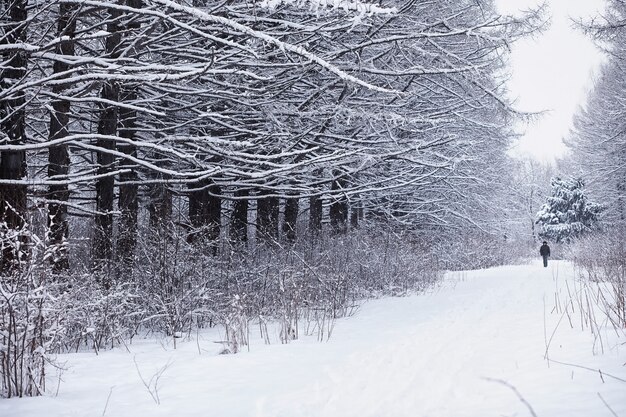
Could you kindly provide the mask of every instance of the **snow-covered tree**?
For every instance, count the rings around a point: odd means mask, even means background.
[[[508,146],[510,120],[514,113],[504,95],[502,72],[510,42],[535,29],[537,13],[520,20],[498,15],[490,1],[423,2],[401,1],[388,8],[363,2],[336,2],[326,11],[325,1],[312,10],[295,1],[274,1],[256,5],[245,2],[142,0],[59,0],[49,1],[27,0],[27,11],[46,3],[46,7],[25,21],[22,42],[0,32],[3,57],[21,56],[29,73],[0,88],[0,110],[24,118],[26,137],[14,138],[4,123],[0,128],[1,162],[23,154],[25,173],[0,174],[0,197],[19,190],[21,198],[48,210],[47,239],[55,272],[68,270],[77,216],[93,217],[91,254],[95,269],[118,261],[131,267],[142,222],[142,209],[147,206],[150,226],[171,223],[172,206],[181,216],[176,222],[197,242],[228,237],[245,240],[249,210],[259,237],[294,239],[298,213],[310,212],[314,229],[328,223],[336,232],[346,232],[348,217],[357,222],[360,213],[376,210],[385,218],[411,225],[449,227],[453,218],[474,216],[465,209],[483,199],[493,174],[484,168],[495,167]],[[233,214],[230,233],[220,233],[222,211]],[[15,99],[25,97],[26,112],[18,113]],[[14,68],[0,68],[8,80]]]
[[[584,181],[579,178],[563,179],[556,177],[551,180],[552,191],[551,195],[537,214],[537,224],[542,225],[539,234],[541,238],[557,242],[568,242],[597,227],[598,216],[603,209],[603,206],[589,201],[584,191]]]
[[[626,3],[622,0],[610,0],[608,4],[608,10],[602,18],[583,26],[584,30],[597,41],[603,49],[608,51],[607,59],[584,106],[579,111],[574,120],[574,129],[566,141],[572,151],[569,163],[571,171],[586,178],[590,195],[606,204],[604,219],[612,224],[624,226],[626,222],[626,80],[623,73],[626,66]]]

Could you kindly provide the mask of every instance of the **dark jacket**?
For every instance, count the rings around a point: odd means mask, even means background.
[[[543,244],[540,248],[540,255],[543,256],[550,256],[550,248],[547,244]]]

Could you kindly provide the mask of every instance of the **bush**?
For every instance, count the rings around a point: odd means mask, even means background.
[[[443,239],[435,245],[441,268],[456,271],[461,270],[482,269],[514,263],[524,262],[528,259],[538,255],[538,246],[531,242],[513,240],[503,236],[495,236],[490,234],[477,232],[470,232]]]
[[[54,275],[49,271],[44,244],[38,240],[30,255],[12,275],[3,275],[0,280],[0,374],[2,378],[2,396],[39,395],[45,390],[45,365],[55,353],[90,349],[96,352],[126,343],[139,333],[154,332],[176,340],[202,327],[220,325],[225,331],[223,353],[235,353],[248,346],[251,323],[257,323],[262,336],[267,343],[271,342],[267,328],[269,321],[279,326],[280,342],[287,343],[305,334],[314,335],[321,341],[331,337],[336,319],[352,313],[361,299],[386,295],[400,295],[421,290],[436,282],[440,276],[437,259],[429,250],[430,246],[412,240],[410,235],[377,228],[373,231],[355,230],[349,235],[330,236],[291,244],[275,242],[244,246],[223,245],[216,253],[201,243],[188,244],[184,231],[140,241],[134,267],[130,270],[111,266],[106,272],[89,273],[77,266],[63,275]]]
[[[32,258],[37,259],[41,248],[34,236],[30,236],[28,230],[12,231],[4,228],[5,233],[0,234],[0,246],[3,252],[8,249],[19,256],[11,257],[12,261],[10,265],[3,265],[0,274],[0,397],[18,397],[40,395],[45,389],[45,356],[46,344],[49,339],[50,328],[45,311],[51,297],[46,288],[46,277],[41,268],[37,267],[37,263],[31,262]],[[35,242],[34,248],[27,248],[28,242]]]
[[[579,240],[570,247],[570,256],[576,266],[580,268],[581,276],[589,281],[600,284],[599,287],[602,292],[602,299],[605,312],[614,324],[626,329],[626,245],[623,240],[626,235],[626,228],[623,226],[610,228],[606,233],[598,233]]]

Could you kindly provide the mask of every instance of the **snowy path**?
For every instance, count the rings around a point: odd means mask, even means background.
[[[540,417],[609,417],[614,415],[603,402],[607,403],[618,416],[626,417],[626,383],[590,370],[545,361],[546,341],[554,332],[549,351],[550,359],[596,369],[626,380],[626,348],[624,337],[619,338],[607,329],[602,338],[604,353],[600,354],[599,339],[580,329],[580,319],[573,316],[573,330],[565,316],[551,312],[555,304],[555,291],[563,301],[566,293],[565,280],[573,289],[573,271],[568,263],[553,262],[547,270],[537,265],[513,266],[449,275],[441,288],[419,296],[380,299],[366,303],[355,316],[339,321],[329,343],[319,343],[310,337],[288,345],[262,345],[259,340],[250,351],[236,355],[215,355],[217,334],[205,334],[199,342],[187,342],[175,350],[149,340],[131,346],[132,354],[120,351],[106,352],[97,357],[90,353],[63,355],[71,369],[65,373],[58,397],[0,400],[0,417],[45,416],[102,416],[110,392],[105,415],[114,417],[163,416],[254,416],[397,417],[532,416],[531,412],[510,388],[492,379],[503,380],[514,386]],[[159,384],[160,405],[156,405],[139,378],[133,356],[146,379],[169,362]]]

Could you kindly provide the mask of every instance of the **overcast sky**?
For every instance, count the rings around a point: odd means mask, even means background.
[[[584,103],[587,93],[591,87],[594,74],[598,74],[603,58],[601,52],[596,49],[592,42],[576,29],[572,27],[571,18],[582,18],[586,20],[601,13],[605,5],[604,0],[547,0],[551,17],[551,25],[544,33],[516,43],[512,50],[509,88],[512,97],[516,99],[516,108],[526,111],[549,111],[529,126],[519,126],[525,133],[513,151],[518,154],[529,154],[541,160],[549,161],[563,154],[565,150],[562,140],[571,127],[572,117],[580,105]],[[520,9],[526,9],[542,2],[538,0],[495,0],[499,11],[504,14],[518,14]]]

